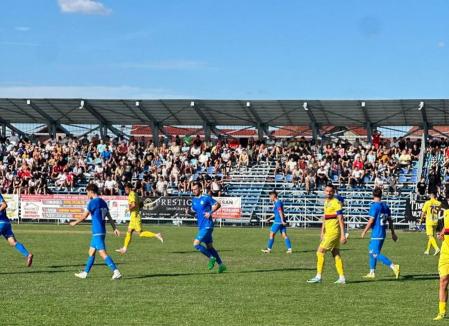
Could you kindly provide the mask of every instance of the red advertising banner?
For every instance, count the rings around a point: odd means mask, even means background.
[[[221,204],[221,208],[218,210],[213,214],[213,218],[218,219],[240,219],[242,211],[241,206],[241,198],[239,197],[213,197]]]

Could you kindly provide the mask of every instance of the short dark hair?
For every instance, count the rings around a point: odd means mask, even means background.
[[[269,194],[270,195],[275,195],[277,197],[278,195],[277,191],[274,189],[270,191]]]
[[[91,183],[93,184],[89,184],[86,188],[86,191],[90,191],[98,195],[99,193],[99,187],[95,184]]]
[[[333,184],[332,183],[328,183],[327,185],[326,183],[326,187],[328,187],[334,190],[335,190],[335,188]]]
[[[202,189],[202,184],[200,182],[196,181],[194,183],[193,181],[192,187],[195,186],[200,187],[198,188]]]
[[[132,189],[133,189],[133,185],[129,182],[128,181],[125,185],[125,188]]]
[[[373,191],[373,197],[382,198],[382,189],[380,188],[375,188]]]

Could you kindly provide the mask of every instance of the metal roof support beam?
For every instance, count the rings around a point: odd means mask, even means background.
[[[95,117],[101,126],[100,129],[100,134],[103,135],[107,136],[107,129],[108,129],[117,136],[128,136],[116,128],[112,126],[112,124],[102,115],[98,112],[89,104],[87,100],[84,100],[84,106],[80,109],[84,109],[88,111],[91,115]],[[107,128],[103,131],[102,128]]]
[[[7,124],[3,123],[1,125],[1,132],[0,136],[2,137],[6,137],[6,125]]]
[[[303,109],[305,110],[310,122],[310,127],[312,131],[312,136],[314,143],[316,143],[319,136],[321,136],[319,130],[320,130],[319,125],[312,111],[312,108],[306,104],[308,103],[306,101],[303,105]]]
[[[206,123],[203,123],[203,125],[205,140],[206,142],[210,142],[211,140],[211,132],[214,127]]]
[[[257,129],[258,133],[258,138],[260,141],[263,140],[265,134],[269,137],[270,137],[268,125],[267,123],[263,122],[257,112],[252,105],[250,101],[245,103],[240,102],[240,104],[242,108],[246,108],[253,117],[255,121],[254,125]]]
[[[0,117],[0,122],[2,125],[2,132],[3,130],[3,126],[4,126],[8,128],[12,131],[22,136],[28,137],[29,135],[21,130],[17,128],[7,121]],[[4,132],[6,136],[6,128]]]
[[[369,117],[368,112],[366,106],[366,102],[361,102],[361,106],[363,113],[366,125],[367,135],[368,140],[367,138],[369,144],[372,144],[372,139],[373,127],[374,127]]]
[[[29,104],[35,111],[47,121],[47,126],[49,133],[52,137],[56,137],[56,132],[58,128],[62,131],[67,135],[72,136],[72,134],[64,127],[57,121],[54,119],[47,113],[31,101],[30,100]]]
[[[195,102],[194,105],[192,107],[197,114],[200,117],[203,122],[203,129],[207,124],[207,128],[212,132],[218,136],[219,136],[220,132],[216,128],[216,124],[210,121],[203,112],[200,107],[200,105],[197,105]]]
[[[424,135],[425,144],[427,144],[428,143],[429,129],[431,129],[431,126],[428,121],[426,111],[425,103],[421,101],[419,109],[421,113],[422,127]]]
[[[170,136],[165,132],[163,128],[163,124],[156,119],[152,114],[146,111],[141,101],[136,101],[136,106],[137,110],[144,115],[147,120],[148,121],[146,121],[152,130],[152,135],[153,133],[153,129],[156,128],[158,129],[157,134],[161,133],[168,137]],[[124,101],[121,102],[129,109],[133,112],[133,109]],[[137,115],[135,116],[140,119]],[[154,142],[154,137],[153,140]]]
[[[159,123],[155,122],[150,122],[150,126],[152,131],[152,137],[153,143],[155,146],[159,146],[159,134],[161,129],[162,129]]]
[[[264,137],[264,135],[268,135],[266,136],[270,137],[269,128],[267,124],[262,123],[258,123],[256,127],[257,127],[258,136],[258,140],[261,141],[263,141]]]

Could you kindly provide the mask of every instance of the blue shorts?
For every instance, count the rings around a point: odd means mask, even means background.
[[[11,224],[7,222],[0,222],[0,235],[1,235],[6,239],[13,237],[14,237],[14,234],[12,230]]]
[[[199,229],[199,230],[195,238],[197,240],[206,244],[212,243],[213,241],[212,235],[213,231],[213,228],[206,228],[204,229]]]
[[[91,240],[90,247],[93,248],[97,250],[106,250],[105,241],[105,235],[93,235]]]
[[[374,254],[379,255],[381,252],[384,241],[384,239],[371,239],[369,245],[369,253],[372,254],[370,253]]]
[[[280,233],[286,233],[287,231],[287,227],[281,224],[278,224],[276,223],[271,226],[271,232],[275,233],[275,234],[280,231]]]

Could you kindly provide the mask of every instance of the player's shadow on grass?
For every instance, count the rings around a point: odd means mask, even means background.
[[[240,274],[259,273],[279,272],[299,271],[308,271],[317,270],[314,268],[281,268],[277,269],[268,269],[250,270],[246,270],[235,272],[228,272],[231,273]]]
[[[79,267],[84,268],[85,266],[85,264],[72,264],[68,265],[51,265],[46,267],[48,268],[57,269],[62,268]],[[100,263],[95,263],[94,266],[102,266],[106,265],[102,262],[101,263],[99,262]],[[119,265],[125,265],[126,263],[121,261]]]
[[[197,253],[197,251],[193,250],[188,250],[184,251],[172,251],[168,253],[175,254],[184,254]],[[219,253],[224,252],[230,252],[234,251],[231,249],[226,249],[224,250],[218,250]]]
[[[208,275],[219,275],[212,272],[192,272],[190,273],[162,273],[156,274],[138,275],[129,277],[125,276],[126,279],[142,279],[162,277],[176,277],[185,276]],[[316,269],[314,268],[281,268],[277,269],[267,269],[239,271],[235,272],[231,271],[226,272],[226,274],[246,274],[255,273],[278,272],[301,271],[311,271]]]
[[[400,279],[390,278],[383,279],[369,280],[363,280],[347,281],[348,284],[373,283],[371,282],[399,282],[418,281],[435,280],[439,279],[439,275],[437,274],[412,274],[408,275],[404,275],[399,278]]]
[[[29,270],[27,271],[23,271],[5,272],[0,272],[0,275],[8,275],[27,274],[45,274],[62,273],[71,272],[67,270]]]

